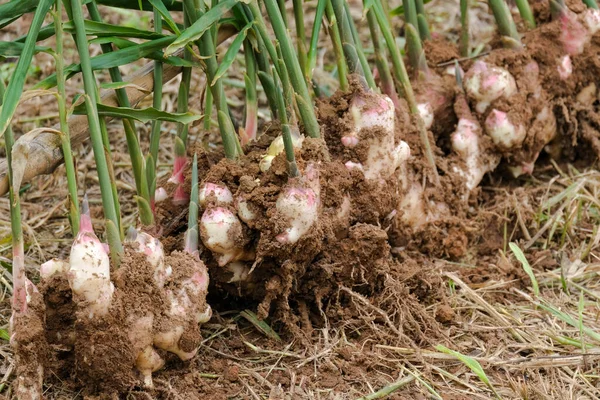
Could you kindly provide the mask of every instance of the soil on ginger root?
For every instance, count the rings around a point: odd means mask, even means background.
[[[45,316],[41,318],[45,323],[19,320],[15,327],[16,337],[19,342],[25,344],[17,350],[18,359],[17,374],[21,376],[30,376],[38,365],[44,366],[46,385],[59,385],[62,391],[78,392],[86,398],[115,398],[140,384],[140,377],[134,368],[135,358],[147,344],[147,337],[140,337],[132,326],[141,318],[153,315],[153,332],[168,332],[172,326],[181,322],[164,317],[165,306],[170,303],[166,296],[166,289],[177,292],[179,283],[192,276],[196,270],[189,254],[176,251],[165,257],[165,262],[173,268],[173,274],[166,283],[165,290],[158,290],[153,283],[154,269],[147,261],[145,255],[134,250],[127,244],[119,269],[111,272],[115,290],[109,311],[106,315],[90,319],[86,312],[80,311],[74,301],[66,276],[57,274],[39,284],[39,292],[32,303],[35,310],[45,305]],[[181,350],[192,351],[199,346],[202,338],[198,324],[189,324],[180,342]],[[176,357],[160,350],[156,351],[169,363]],[[204,299],[199,299],[202,303],[199,308],[205,308]]]

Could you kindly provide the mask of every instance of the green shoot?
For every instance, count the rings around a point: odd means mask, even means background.
[[[376,86],[372,72],[367,59],[365,55],[356,26],[352,18],[348,3],[347,1],[343,1],[345,13],[345,15],[348,20],[352,35],[355,49],[362,68],[361,72],[367,83],[368,87],[374,90]]]
[[[189,208],[188,227],[185,237],[185,251],[191,254],[198,254],[198,202],[198,177],[197,154],[194,154],[192,169],[191,191]]]
[[[291,178],[299,176],[299,171],[296,163],[290,123],[288,117],[288,109],[290,113],[293,106],[293,91],[290,84],[286,84],[282,82],[283,94],[278,90],[279,113],[282,129],[282,134],[288,169],[288,174]],[[283,59],[278,62],[283,65]],[[282,69],[285,76],[285,68]]]
[[[293,7],[295,20],[296,32],[296,36],[297,52],[300,65],[302,72],[303,70],[306,77],[307,66],[306,37],[304,23],[304,7],[303,0],[293,0]]]
[[[510,11],[504,0],[489,0],[488,2],[493,13],[501,35],[505,37],[512,45],[520,47],[521,45],[520,38]]]
[[[9,206],[11,222],[12,244],[13,259],[12,264],[13,286],[13,291],[12,308],[15,313],[25,313],[27,309],[26,279],[24,260],[24,247],[19,192],[19,188],[13,186],[12,155],[12,149],[15,141],[11,126],[7,125],[4,134],[8,172],[7,173],[9,181]],[[4,82],[0,79],[0,107],[4,104],[2,99],[5,97],[6,93]]]
[[[532,283],[534,295],[537,297],[540,295],[539,286],[537,280],[533,271],[530,265],[523,252],[515,243],[511,242],[509,246],[511,250],[519,262],[521,263],[524,270],[529,277]]]
[[[559,18],[566,6],[564,0],[551,0],[549,1],[550,5],[550,9],[553,20],[555,20]]]
[[[151,163],[146,162],[147,177],[149,176],[153,178],[148,180],[148,189],[150,197],[150,205],[154,210],[155,201],[156,179],[156,169],[158,161],[158,153],[160,141],[161,127],[161,122],[153,119],[151,129],[149,154],[151,158],[147,158]],[[159,61],[155,61],[153,75],[154,79],[153,102],[153,108],[161,110],[162,100],[163,76],[163,63]],[[157,8],[154,8],[153,12],[154,20],[154,31],[158,33],[162,33],[162,18]]]
[[[348,71],[348,65],[344,56],[341,37],[339,29],[339,25],[337,22],[337,17],[334,13],[331,0],[327,0],[326,8],[326,12],[329,23],[329,29],[334,49],[337,67],[337,73],[341,91],[348,91],[348,81],[347,77]]]
[[[212,95],[215,101],[220,131],[226,157],[229,159],[236,159],[240,154],[240,147],[238,138],[233,127],[230,116],[229,109],[223,88],[222,79],[216,78],[218,67],[216,56],[216,48],[214,40],[212,36],[212,31],[207,27],[202,35],[196,43],[200,51],[200,54],[206,65],[207,81],[211,82],[211,86]],[[204,2],[198,2],[199,14],[191,16],[196,21],[190,29],[201,26],[200,21],[206,20],[208,15],[215,12],[219,15],[224,12],[222,6],[230,0],[225,0],[223,3],[219,3],[218,8],[213,8],[205,13]],[[192,0],[186,0],[189,4]]]
[[[404,12],[405,22],[407,25],[410,24],[414,27],[420,37],[419,29],[418,27],[417,10],[415,0],[402,0],[404,8]]]
[[[373,42],[375,57],[375,62],[380,78],[380,83],[382,91],[391,98],[396,106],[398,105],[398,98],[393,79],[385,52],[384,44],[382,40],[376,18],[373,10],[369,9],[367,12],[367,18],[372,41]]]
[[[136,187],[137,195],[147,202],[150,202],[150,197],[148,184],[146,180],[144,160],[137,135],[134,121],[131,119],[124,119],[122,120],[131,161]],[[130,108],[130,103],[125,88],[118,88],[116,91],[118,102],[120,106]],[[101,16],[95,2],[92,1],[87,4],[88,11],[93,21],[98,22],[102,22]],[[154,219],[153,213],[148,213],[146,208],[141,207],[139,211],[140,218],[143,224],[150,225],[153,223]],[[109,69],[111,80],[115,83],[123,82],[122,76],[117,66]],[[101,49],[105,54],[112,52],[112,46],[109,44],[101,44]]]
[[[461,31],[459,45],[459,50],[461,57],[469,57],[470,53],[470,40],[469,25],[468,2],[470,0],[460,0],[461,24]]]
[[[418,32],[412,24],[408,23],[405,26],[406,41],[408,49],[409,56],[409,60],[413,69],[415,76],[419,76],[420,73],[424,74],[428,74],[428,68],[427,63],[425,57],[425,53],[422,47],[421,40],[419,36]]]
[[[302,104],[298,106],[301,118],[306,132],[308,136],[317,138],[320,137],[320,130],[308,90],[298,59],[295,54],[289,34],[284,24],[278,8],[275,3],[275,0],[265,0],[265,4],[275,35],[280,43],[284,61],[287,70],[295,93],[297,93],[302,100]],[[255,20],[259,21],[259,27],[262,19],[256,0],[254,0],[249,4]],[[266,42],[268,39],[262,38]],[[275,56],[274,60],[278,59]]]
[[[304,71],[307,81],[311,79],[313,71],[316,65],[316,58],[318,47],[318,41],[320,29],[322,22],[324,13],[328,0],[318,0],[312,29],[310,42],[309,49],[307,57],[306,70]]]
[[[597,0],[583,0],[584,4],[586,4],[587,7],[593,9],[599,9],[598,5],[596,1]]]
[[[77,191],[77,178],[74,161],[72,153],[67,115],[66,96],[64,73],[63,46],[63,35],[62,12],[63,8],[61,0],[57,0],[54,14],[54,18],[56,33],[56,54],[54,55],[57,78],[57,87],[58,91],[57,98],[58,102],[62,149],[64,158],[69,194],[67,199],[69,207],[69,220],[73,237],[76,236],[79,230],[80,217],[78,196]]]
[[[354,74],[358,73],[363,76],[359,62],[357,52],[350,28],[349,20],[345,14],[345,9],[343,5],[343,0],[330,0],[329,2],[332,10],[335,15],[335,21],[336,21],[343,49],[349,73]],[[328,17],[331,23],[332,19]]]
[[[107,160],[107,151],[103,139],[100,118],[97,112],[98,90],[91,65],[88,45],[85,34],[84,22],[81,4],[78,0],[71,0],[71,8],[76,32],[75,38],[80,58],[85,91],[85,102],[92,145],[101,191],[102,201],[106,222],[107,232],[111,255],[115,261],[120,259],[120,255],[123,250],[120,235],[120,221],[115,204],[116,200],[114,196],[113,183]]]
[[[470,357],[453,350],[449,349],[442,345],[436,345],[435,349],[443,353],[451,355],[455,357],[469,368],[472,372],[476,374],[481,381],[492,391],[497,399],[501,398],[495,389],[491,382],[487,376],[480,363],[476,360]]]
[[[516,0],[516,4],[522,19],[523,19],[528,28],[532,29],[536,27],[535,19],[534,19],[528,0]]]
[[[253,50],[249,39],[245,39],[244,44],[244,51],[246,70],[244,74],[246,105],[245,122],[245,126],[243,130],[243,135],[240,133],[241,144],[244,145],[249,142],[255,140],[257,136],[258,118],[257,83],[257,68]]]
[[[393,383],[371,394],[361,397],[356,400],[371,400],[382,399],[386,398],[394,392],[400,389],[415,380],[415,375],[410,375],[404,377]]]
[[[54,1],[55,0],[40,0],[30,26],[29,32],[14,72],[11,78],[3,97],[3,104],[0,110],[0,137],[2,136],[11,122],[22,92],[29,67],[31,63],[35,49],[35,42],[44,19]]]
[[[247,320],[249,322],[262,333],[269,338],[278,342],[281,341],[280,336],[268,325],[266,321],[260,320],[254,312],[249,310],[245,310],[240,313],[240,316]]]
[[[419,32],[420,36],[423,41],[431,39],[431,35],[429,25],[427,19],[423,0],[415,0],[415,4],[417,12],[417,16]]]
[[[391,28],[380,1],[375,0],[370,9],[374,10],[375,14],[389,51],[392,57],[392,62],[397,79],[401,82],[404,96],[409,106],[410,111],[417,123],[421,141],[427,161],[431,170],[434,184],[439,185],[439,177],[428,135],[418,109],[413,90],[403,61],[398,48],[393,37]]]

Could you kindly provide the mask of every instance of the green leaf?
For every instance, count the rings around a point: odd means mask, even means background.
[[[130,27],[108,24],[109,23],[98,22],[90,20],[85,20],[84,23],[86,35],[92,35],[102,37],[110,36],[145,39],[158,39],[166,36],[165,35],[150,31],[142,30]],[[74,33],[74,26],[72,22],[68,22],[63,25],[66,32]]]
[[[0,5],[0,28],[1,28],[11,23],[20,17],[22,14],[31,12],[36,9],[39,3],[39,0],[13,0]]]
[[[581,331],[594,340],[600,343],[600,334],[594,330],[589,328],[585,325],[581,324],[571,316],[553,306],[554,305],[541,303],[540,302],[539,307],[555,316],[564,322]]]
[[[136,202],[139,210],[139,214],[140,220],[143,225],[151,225],[154,219],[152,210],[147,200],[140,196],[133,196]]]
[[[165,51],[165,55],[171,55],[191,42],[195,41],[201,37],[212,25],[225,15],[225,13],[231,9],[239,0],[224,0],[211,9],[203,15],[193,24],[189,28],[185,29],[177,39],[173,43],[169,45]]]
[[[180,34],[180,30],[178,26],[165,6],[164,1],[158,0],[148,0],[152,7],[155,7],[166,23],[170,27],[174,33],[178,35]]]
[[[2,339],[8,341],[10,340],[10,335],[9,335],[7,330],[3,329],[0,329],[0,339]]]
[[[515,243],[511,242],[509,246],[511,250],[519,262],[521,263],[524,270],[527,274],[532,282],[533,290],[535,296],[539,296],[540,292],[539,291],[539,286],[537,280],[533,271],[527,259],[522,251]]]
[[[391,10],[390,11],[390,15],[393,16],[404,15],[404,7],[401,5]],[[424,0],[422,4],[426,4],[430,2],[432,0]]]
[[[182,113],[171,113],[155,109],[156,108],[151,107],[143,109],[138,109],[122,107],[114,107],[101,104],[98,104],[98,114],[101,116],[106,116],[118,118],[131,118],[146,123],[156,120],[175,122],[184,124],[188,124],[199,119],[203,118],[203,115],[195,114],[190,112]],[[83,103],[75,107],[74,114],[84,115],[86,111]]]
[[[12,42],[0,41],[0,56],[7,57],[20,57],[24,47],[24,43],[16,42]],[[47,52],[52,49],[48,47],[42,46],[34,46],[34,54],[41,52]]]
[[[35,51],[35,45],[37,36],[45,17],[54,1],[52,0],[40,0],[33,19],[30,26],[28,38],[25,43],[13,74],[4,94],[2,105],[0,109],[0,138],[4,133],[10,124],[17,107],[22,92],[29,67],[32,61],[33,55]]]
[[[494,388],[482,367],[480,363],[476,360],[470,357],[453,350],[449,349],[442,345],[437,345],[434,349],[443,353],[451,355],[455,357],[469,368],[472,372],[476,374],[483,383],[495,394],[496,398],[500,399],[501,398]]]
[[[221,78],[226,72],[229,68],[235,59],[238,54],[242,44],[247,34],[247,31],[253,26],[253,22],[249,22],[238,34],[234,40],[229,47],[218,68],[212,81],[211,86],[213,86],[217,80]]]
[[[249,310],[244,310],[239,314],[248,321],[266,336],[277,341],[282,341],[279,335],[264,321],[259,320],[255,313]]]
[[[113,89],[113,90],[117,89],[126,88],[131,87],[129,88],[134,88],[137,90],[148,93],[151,93],[151,91],[127,81],[121,81],[119,82],[108,82],[100,84],[100,88],[103,89]]]
[[[126,9],[149,11],[153,11],[152,5],[152,1],[146,0],[95,0],[97,4],[109,6],[117,8]],[[178,1],[168,0],[163,0],[164,6],[166,10],[171,11],[183,11],[183,6],[182,2]],[[89,0],[85,2],[89,2]]]
[[[136,46],[132,46],[109,53],[102,54],[98,56],[91,58],[91,65],[93,70],[106,69],[116,67],[134,62],[140,59],[145,58],[169,44],[175,40],[176,36],[170,36],[150,41]],[[35,85],[33,89],[48,89],[56,86],[56,75],[53,74]],[[67,79],[71,77],[76,73],[82,70],[80,64],[73,64],[65,68],[65,72]]]

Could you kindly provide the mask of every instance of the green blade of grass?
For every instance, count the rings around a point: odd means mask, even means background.
[[[54,0],[40,0],[38,5],[29,30],[29,35],[24,45],[22,52],[3,98],[2,106],[0,109],[0,136],[1,138],[11,122],[22,92],[27,74],[35,51],[37,34]]]
[[[455,357],[469,368],[472,372],[476,374],[481,381],[492,391],[497,399],[501,398],[490,381],[482,367],[480,363],[476,360],[470,357],[456,351],[450,349],[442,345],[436,345],[435,349],[440,352],[451,355]]]
[[[599,9],[598,5],[596,1],[597,0],[583,0],[584,4],[589,8],[595,9]]]
[[[154,7],[154,9],[164,20],[173,33],[179,36],[181,32],[177,23],[173,19],[169,11],[165,6],[163,0],[148,0],[150,4]]]
[[[166,48],[165,53],[166,56],[174,54],[178,50],[195,41],[201,38],[206,31],[229,11],[239,0],[224,0],[217,5],[216,7],[212,8],[199,18],[188,28],[183,31],[175,41]]]
[[[120,118],[129,118],[137,120],[141,122],[146,123],[156,120],[165,121],[188,124],[203,118],[203,115],[195,114],[191,112],[181,113],[173,113],[164,111],[151,107],[139,109],[124,107],[116,107],[99,104],[97,104],[98,115]],[[84,115],[87,112],[83,103],[74,108],[74,114]]]
[[[124,9],[138,10],[149,11],[153,11],[152,2],[149,0],[96,0],[97,3],[107,6]],[[180,1],[165,0],[165,9],[169,11],[183,11],[183,3]],[[85,0],[86,3],[92,0]]]
[[[327,2],[327,0],[318,0],[312,29],[306,66],[308,68],[304,72],[308,82],[312,76],[312,72],[316,65],[316,58],[318,47],[318,42],[320,29],[322,22]]]
[[[571,316],[562,311],[550,304],[542,302],[538,304],[539,307],[546,311],[555,316],[559,319],[575,328],[579,329],[588,336],[597,342],[600,342],[600,334],[594,330],[589,328],[585,326],[580,325],[579,321],[575,319]]]
[[[337,67],[337,72],[340,88],[343,92],[348,90],[348,81],[347,77],[348,71],[348,65],[347,60],[344,56],[344,52],[338,23],[337,22],[337,17],[332,6],[331,0],[327,0],[326,9],[326,13],[329,24],[329,29],[334,51]]]
[[[86,34],[101,37],[106,36],[125,37],[130,38],[149,39],[151,40],[165,37],[165,35],[150,31],[143,30],[131,27],[115,25],[98,21],[90,20],[85,20],[84,23]],[[74,31],[74,26],[72,22],[64,23],[64,30],[72,34]]]
[[[13,42],[0,41],[0,57],[17,57],[21,56],[21,54],[24,48],[24,43],[17,42],[13,41]],[[33,52],[35,54],[42,52],[48,52],[51,48],[44,46],[35,46]]]
[[[240,317],[241,316],[249,322],[262,333],[269,338],[277,341],[281,341],[280,337],[265,321],[259,320],[255,313],[249,310],[245,310],[240,313]]]
[[[375,392],[368,395],[362,396],[356,400],[371,400],[382,399],[386,398],[391,394],[415,380],[415,376],[411,375],[404,377],[393,383]]]
[[[215,84],[216,80],[221,78],[226,72],[232,64],[238,54],[242,44],[246,37],[248,31],[254,23],[250,22],[238,33],[236,37],[233,41],[229,46],[215,74],[211,83],[211,86]]]
[[[22,14],[31,12],[37,8],[40,2],[39,0],[12,0],[8,2],[0,5],[0,28],[5,26],[19,18]]]
[[[532,282],[533,290],[535,296],[539,296],[540,292],[539,291],[539,286],[537,280],[533,271],[531,267],[522,250],[512,241],[509,245],[511,250],[519,262],[521,263],[524,270],[527,274]]]
[[[175,40],[177,36],[170,36],[140,44],[139,46],[134,46],[104,54],[91,58],[90,63],[91,70],[107,69],[132,63],[147,56],[152,53],[163,48]],[[56,75],[52,74],[47,78],[37,83],[33,89],[48,89],[56,86]],[[73,64],[66,67],[65,70],[67,77],[71,77],[76,73],[81,71],[81,64]]]

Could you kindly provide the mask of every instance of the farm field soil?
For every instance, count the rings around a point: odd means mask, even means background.
[[[153,374],[154,389],[141,389],[138,378],[132,375],[127,329],[118,313],[112,313],[90,334],[76,337],[69,331],[77,319],[66,281],[57,279],[39,287],[46,306],[45,326],[24,325],[18,332],[30,334],[31,353],[46,365],[45,397],[49,399],[177,399],[356,399],[387,387],[390,399],[598,398],[598,323],[600,219],[598,153],[597,97],[588,102],[572,99],[597,78],[598,34],[582,54],[574,56],[571,80],[558,84],[556,63],[562,53],[551,46],[559,31],[551,23],[525,36],[526,52],[498,49],[483,60],[491,66],[500,66],[512,72],[520,90],[514,101],[493,103],[529,126],[549,103],[560,136],[550,138],[557,152],[542,151],[551,141],[532,128],[519,152],[503,153],[485,141],[481,160],[504,157],[503,166],[485,175],[479,186],[465,196],[463,167],[467,164],[452,153],[448,137],[461,115],[448,114],[431,134],[442,183],[434,187],[420,151],[420,137],[404,103],[399,106],[391,132],[378,128],[362,130],[361,140],[407,142],[413,156],[399,165],[400,179],[394,174],[372,181],[356,168],[347,168],[347,162],[367,165],[370,148],[342,146],[342,138],[352,127],[351,106],[358,96],[364,109],[380,104],[355,81],[351,94],[338,93],[316,105],[324,139],[305,139],[297,155],[299,168],[308,178],[300,184],[310,187],[317,180],[321,207],[318,223],[293,246],[283,246],[273,237],[286,226],[278,214],[270,213],[287,181],[284,155],[275,156],[267,172],[259,169],[262,156],[281,128],[275,123],[266,123],[259,141],[249,146],[238,164],[223,159],[220,151],[206,145],[217,137],[192,127],[201,181],[222,184],[251,204],[259,217],[246,225],[240,247],[251,252],[246,279],[236,279],[236,271],[221,266],[209,249],[202,248],[201,257],[211,277],[207,300],[214,315],[190,341],[200,346],[198,354],[186,363],[165,352],[166,367]],[[36,178],[23,194],[30,275],[35,276],[36,266],[52,257],[65,258],[70,242],[64,197],[64,172],[61,167],[49,178]],[[159,204],[157,225],[144,228],[158,237],[176,265],[187,222],[187,208],[170,203],[170,197]],[[125,285],[124,281],[151,279],[144,260],[129,247],[115,281],[123,294],[114,310],[135,308],[144,302],[145,285]],[[130,200],[122,211],[135,226],[132,181],[124,142],[118,124],[112,124],[111,135],[118,181]],[[77,169],[90,198],[99,198],[90,149],[82,145]],[[401,211],[400,199],[419,184],[428,208],[414,219]],[[85,352],[73,353],[73,342],[86,346],[107,355],[105,364],[85,365]],[[453,46],[431,43],[432,58],[441,63],[457,55]],[[8,382],[14,378],[15,365],[7,341],[0,350],[6,355],[0,371]],[[531,78],[531,60],[540,65],[536,78],[544,92],[537,98],[525,82]],[[9,233],[7,199],[1,199],[0,240]],[[509,168],[535,164],[534,173],[512,178]],[[482,366],[485,376],[470,369],[456,351]],[[21,105],[22,130],[30,129],[31,112]],[[162,183],[170,195],[176,188],[165,181],[171,159],[165,158]],[[101,226],[102,210],[95,202],[91,213],[97,229]],[[7,323],[10,316],[7,285],[1,318]],[[40,101],[36,115],[53,114]],[[461,65],[466,72],[478,61],[470,60]],[[454,113],[461,114],[460,103],[452,101]],[[544,8],[535,8],[538,17],[544,19]],[[353,206],[344,212],[345,197]],[[484,126],[487,115],[476,115]],[[174,95],[176,85],[165,91]],[[453,99],[462,95],[450,90]]]

